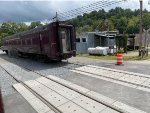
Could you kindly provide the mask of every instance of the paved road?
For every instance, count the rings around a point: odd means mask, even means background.
[[[114,60],[105,60],[93,59],[82,57],[75,57],[71,59],[69,59],[69,62],[80,63],[86,64],[97,65],[99,66],[113,68],[114,70],[114,68],[116,69],[123,70],[127,71],[140,73],[145,74],[146,74],[150,75],[150,70],[149,72],[150,68],[150,60],[136,61],[124,61],[124,65],[122,66],[115,65],[116,63],[116,61]]]
[[[119,85],[115,83],[95,78],[95,77],[86,76],[84,75],[75,73],[64,67],[68,67],[69,68],[74,69],[81,66],[79,66],[71,64],[67,64],[66,62],[56,63],[44,63],[37,61],[36,61],[29,59],[17,58],[9,57],[5,54],[1,53],[0,56],[0,61],[2,65],[11,70],[14,70],[11,72],[19,73],[15,76],[21,80],[25,81],[29,80],[33,80],[39,77],[38,75],[33,75],[32,77],[32,73],[20,69],[19,67],[22,66],[26,67],[39,73],[45,76],[52,75],[62,78],[77,84],[86,88],[94,91],[104,95],[113,99],[118,100],[133,107],[138,108],[149,113],[150,111],[150,93],[145,91],[138,90],[133,88],[122,85]],[[149,72],[150,67],[149,65],[150,61],[137,61],[125,62],[125,66],[117,66],[115,65],[115,61],[104,61],[91,59],[87,58],[78,57],[69,59],[69,62],[88,64],[89,64],[116,69],[124,70],[132,72],[136,72],[150,75],[150,70]],[[17,95],[16,93],[12,91],[4,96],[5,103],[7,108],[5,109],[11,109],[8,107],[10,102],[10,98],[14,99],[13,95]],[[10,77],[8,81],[5,84],[9,81],[14,81],[16,82],[11,82],[12,84],[11,85],[16,83],[17,82],[11,78],[13,77]],[[27,104],[25,105],[30,108],[32,113],[32,107]],[[13,66],[14,64],[18,66],[18,69]],[[12,63],[12,65],[10,64],[8,65],[7,63]],[[3,88],[6,89],[7,91],[7,88]],[[10,87],[10,88],[14,89],[11,87]]]

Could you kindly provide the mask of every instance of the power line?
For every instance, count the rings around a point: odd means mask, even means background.
[[[107,2],[100,4],[97,4],[94,6],[83,8],[80,10],[76,11],[76,9],[73,13],[73,11],[68,13],[71,13],[69,14],[65,14],[67,13],[60,14],[64,16],[64,14],[68,16],[67,17],[73,16],[74,17],[77,15],[82,15],[83,13],[87,13],[92,11],[96,9],[102,8],[106,6],[106,4],[110,4],[110,2],[107,3]],[[74,12],[74,16],[73,14]]]
[[[90,8],[87,10],[83,10],[79,12],[77,12],[73,15],[73,14],[70,16],[75,16],[78,15],[89,12],[93,11],[97,9],[97,10],[105,7],[111,5],[118,3],[119,2],[112,1],[114,2],[110,2],[104,5],[105,4],[100,4],[99,6],[95,6]],[[67,15],[68,17],[70,17],[69,13],[68,15],[67,14],[62,15],[65,16]],[[81,12],[81,13],[80,14],[80,12]]]
[[[102,4],[98,4],[93,7],[89,7],[88,9],[77,11],[79,12],[75,12],[74,16],[72,11],[71,13],[70,11],[71,15],[70,14],[66,14],[66,13],[61,14],[61,16],[66,17],[67,15],[68,19],[74,17],[78,15],[82,15],[82,14],[91,12],[92,11],[104,8],[108,6],[122,2],[122,0],[118,1],[116,1],[106,2]],[[59,15],[60,15],[60,14],[59,13]]]
[[[86,6],[85,6],[75,9],[69,11],[63,12],[58,13],[58,18],[61,20],[67,20],[75,17],[79,15],[83,15],[85,13],[89,13],[95,10],[98,10],[112,5],[117,4],[128,0],[109,0],[105,1],[107,0],[103,0],[101,1],[100,1],[90,4]],[[52,18],[49,19],[50,21],[54,19]]]
[[[94,3],[87,6],[82,7],[77,9],[72,10],[62,13],[58,13],[61,14],[70,14],[71,12],[71,14],[75,12],[82,12],[83,14],[82,10],[85,10],[96,5],[101,5],[99,3],[103,2],[102,1],[101,1]],[[103,1],[104,1],[105,0],[103,0]],[[103,4],[104,4],[105,3],[103,3]]]

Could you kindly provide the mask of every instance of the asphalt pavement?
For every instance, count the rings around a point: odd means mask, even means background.
[[[129,87],[111,82],[80,74],[75,73],[70,71],[78,67],[80,67],[80,65],[69,64],[65,61],[58,63],[45,63],[26,58],[19,58],[9,57],[4,53],[0,52],[0,64],[13,74],[14,73],[19,80],[25,81],[37,79],[40,75],[36,75],[34,74],[30,71],[19,67],[25,67],[36,72],[45,76],[54,75],[56,76],[77,84],[81,86],[94,91],[98,93],[119,101],[131,106],[147,112],[148,113],[150,113],[150,92],[144,91],[143,91]],[[3,94],[5,109],[7,113],[19,113],[20,109],[22,112],[20,113],[29,113],[27,112],[33,113],[35,112],[33,108],[27,103],[23,97],[12,88],[12,85],[17,83],[17,81],[15,80],[10,76],[1,68],[0,69],[2,73],[0,73],[0,81],[3,92],[2,91]],[[82,57],[75,57],[77,58],[72,58],[68,60],[68,62],[73,63],[77,63],[87,65],[93,65],[115,69],[124,70],[126,71],[140,73],[150,75],[150,62],[149,60],[145,61],[126,61],[123,66],[117,66],[115,65],[116,61],[108,60],[107,61],[101,60],[93,59]],[[26,112],[25,109],[29,109]],[[17,111],[14,110],[16,109]]]

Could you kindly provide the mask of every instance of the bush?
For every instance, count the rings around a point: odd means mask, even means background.
[[[124,50],[120,49],[116,52],[119,53],[124,53]]]

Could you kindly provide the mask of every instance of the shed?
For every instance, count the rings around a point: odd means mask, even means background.
[[[89,53],[87,52],[88,48],[91,48],[99,46],[102,47],[107,47],[114,46],[116,45],[115,36],[120,32],[116,31],[105,31],[101,32],[86,32],[79,34],[77,34],[76,43],[77,54],[78,53]]]

